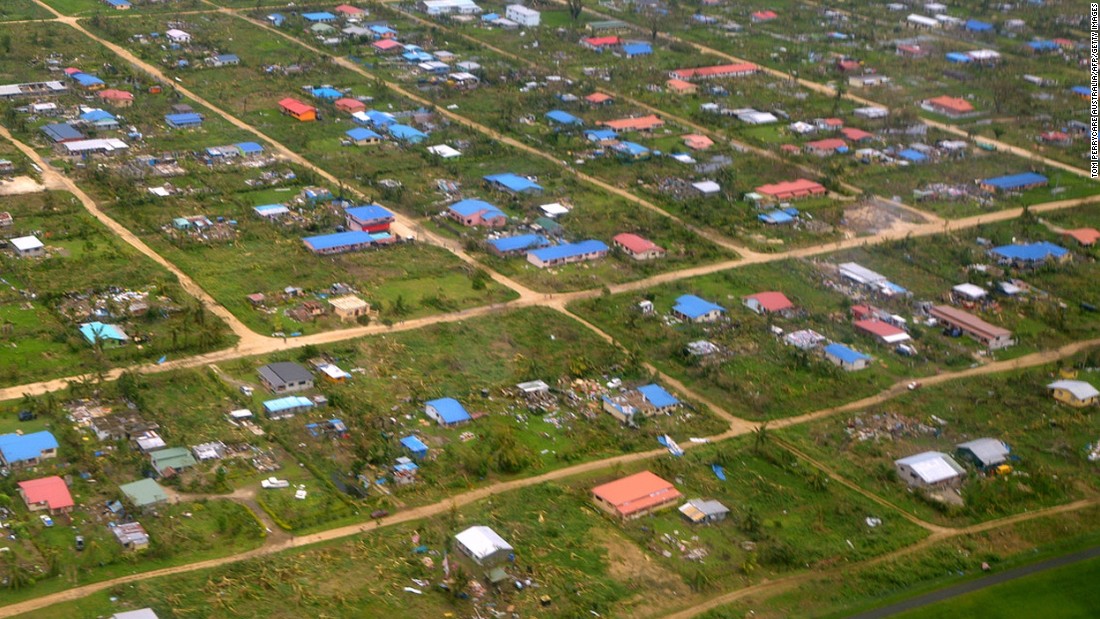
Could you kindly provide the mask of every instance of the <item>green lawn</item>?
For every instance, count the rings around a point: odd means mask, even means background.
[[[1096,609],[1100,607],[1100,589],[1094,586],[1094,578],[1100,575],[1100,559],[1092,559],[1017,579],[922,608],[896,615],[897,619],[951,619],[965,616],[992,619],[1013,619],[1029,617],[1041,617],[1053,619],[1090,619],[1096,616]]]

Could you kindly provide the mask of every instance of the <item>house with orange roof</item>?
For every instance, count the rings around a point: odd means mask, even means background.
[[[754,23],[759,23],[768,22],[777,19],[778,15],[775,11],[769,10],[763,10],[752,13],[751,20]]]
[[[778,201],[789,200],[826,195],[826,189],[822,184],[806,179],[795,179],[797,180],[763,185],[755,188],[754,191],[762,196]]]
[[[134,100],[134,93],[116,89],[106,89],[98,92],[97,96],[105,102],[117,107],[128,107],[132,105]]]
[[[794,305],[782,292],[774,291],[767,291],[746,296],[742,299],[743,305],[752,311],[761,315],[778,313],[780,314],[787,313],[794,309]]]
[[[848,147],[846,142],[839,138],[830,138],[811,142],[804,145],[807,153],[822,157],[840,153],[844,153],[848,151]]]
[[[346,17],[359,17],[366,14],[366,10],[346,4],[342,4],[334,7],[334,12]]]
[[[586,37],[581,39],[580,44],[584,47],[591,50],[599,52],[615,47],[621,44],[621,39],[617,36],[603,36],[601,37]]]
[[[847,127],[840,130],[841,135],[848,140],[855,142],[860,142],[873,139],[875,137],[872,133],[856,128]]]
[[[673,506],[683,496],[672,484],[649,471],[644,471],[593,488],[592,493],[595,504],[609,513],[624,520],[635,519],[663,508]]]
[[[670,72],[670,78],[688,81],[707,79],[716,79],[748,76],[756,73],[761,69],[755,63],[741,63],[682,69],[678,69]]]
[[[665,123],[658,116],[651,114],[645,116],[604,121],[599,124],[617,131],[651,131],[663,127]]]
[[[614,102],[614,98],[610,95],[600,92],[595,92],[585,97],[586,102],[593,105],[607,105]]]
[[[278,104],[282,113],[303,122],[315,121],[317,112],[316,108],[293,98],[288,97],[279,101]]]
[[[713,146],[714,142],[707,136],[696,134],[688,134],[681,137],[683,138],[684,145],[693,150],[705,150]]]
[[[1079,228],[1064,231],[1065,235],[1075,240],[1080,246],[1091,247],[1100,239],[1100,231],[1094,228]]]
[[[953,118],[960,118],[973,114],[976,110],[969,102],[962,98],[956,97],[951,97],[945,95],[924,100],[920,105],[924,109]]]
[[[615,247],[619,248],[634,259],[639,261],[653,259],[661,257],[665,254],[665,249],[659,246],[647,239],[638,235],[630,233],[622,233],[613,237],[613,243]]]
[[[686,81],[672,78],[666,81],[666,86],[670,92],[681,95],[694,94],[697,92],[698,88],[695,84]]]
[[[377,53],[396,53],[404,49],[404,45],[392,38],[384,38],[372,42],[371,45],[372,49]]]
[[[67,485],[63,479],[57,476],[51,476],[42,478],[18,482],[18,491],[30,511],[41,511],[46,510],[51,514],[68,513],[75,505]]]
[[[335,109],[351,114],[358,112],[364,112],[366,109],[366,105],[362,102],[355,99],[345,97],[334,101]]]

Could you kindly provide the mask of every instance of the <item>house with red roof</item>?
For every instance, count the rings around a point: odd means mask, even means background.
[[[1064,231],[1065,235],[1075,240],[1079,245],[1088,247],[1094,245],[1100,238],[1100,231],[1094,228],[1079,228]]]
[[[761,69],[755,64],[746,62],[740,63],[673,70],[670,74],[670,78],[688,81],[707,79],[718,79],[730,77],[739,77],[748,76],[756,73]]]
[[[945,115],[952,118],[960,118],[973,114],[976,110],[969,102],[962,98],[956,97],[951,97],[945,95],[924,100],[920,105],[926,110]]]
[[[860,61],[848,58],[837,59],[834,66],[837,70],[843,73],[855,72],[861,69],[862,65]]]
[[[782,292],[772,291],[767,291],[753,294],[743,297],[742,301],[744,306],[756,313],[761,315],[779,313],[788,313],[794,309],[794,305]]]
[[[840,130],[841,135],[845,138],[853,142],[861,142],[874,139],[874,134],[857,128],[846,127]]]
[[[898,44],[896,47],[896,54],[905,58],[915,59],[918,58],[922,58],[928,55],[928,50],[916,44]]]
[[[134,100],[134,93],[116,89],[105,89],[98,92],[97,96],[105,102],[117,107],[128,107],[132,105]]]
[[[754,23],[761,23],[771,21],[777,19],[778,15],[775,11],[769,10],[763,10],[752,13],[751,20]]]
[[[617,36],[603,36],[601,37],[585,37],[580,40],[580,44],[584,47],[591,50],[599,52],[615,47],[621,44],[621,39]]]
[[[854,326],[857,330],[874,337],[884,344],[897,344],[911,339],[910,335],[904,330],[892,324],[875,319],[863,319],[854,322]]]
[[[288,97],[283,99],[278,102],[281,112],[302,122],[316,121],[316,108],[293,98]]]
[[[697,134],[687,134],[682,137],[685,146],[693,150],[705,150],[709,148],[714,144],[713,140],[706,136]]]
[[[682,498],[682,494],[669,482],[649,471],[645,471],[592,488],[593,499],[597,506],[611,514],[624,520],[634,519],[672,505]]]
[[[336,13],[346,17],[359,17],[365,15],[367,12],[363,9],[353,6],[345,4],[342,4],[335,7],[334,10]]]
[[[586,102],[593,105],[607,105],[614,102],[614,98],[610,95],[600,92],[595,92],[585,97]]]
[[[1039,139],[1043,143],[1061,146],[1069,146],[1072,142],[1071,136],[1064,132],[1060,131],[1047,131],[1040,134]]]
[[[755,188],[755,192],[776,201],[782,201],[826,195],[826,189],[822,184],[806,179],[795,179],[797,180],[763,185]]]
[[[844,127],[844,121],[839,118],[832,117],[830,118],[816,119],[812,122],[816,128],[823,131],[836,131]]]
[[[372,42],[371,45],[375,52],[384,54],[389,53],[396,53],[404,49],[404,45],[392,38],[384,38]]]
[[[651,114],[645,116],[612,120],[598,123],[616,131],[651,131],[663,127],[665,122],[657,116]]]
[[[620,249],[633,258],[640,261],[654,259],[662,257],[665,253],[665,249],[657,245],[651,241],[635,234],[629,233],[621,233],[612,238],[614,246]]]
[[[30,511],[39,511],[48,510],[50,514],[68,513],[75,505],[67,485],[63,479],[57,476],[51,476],[42,478],[18,482],[18,491]]]
[[[805,144],[805,151],[816,156],[827,156],[848,151],[848,146],[846,142],[839,138],[830,138],[811,142]]]

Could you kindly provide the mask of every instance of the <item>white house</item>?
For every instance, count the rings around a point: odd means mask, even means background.
[[[168,29],[165,34],[169,41],[179,44],[189,44],[192,38],[190,34],[182,30],[176,29]]]
[[[928,451],[894,461],[898,475],[912,487],[922,487],[947,486],[958,485],[966,471],[948,455],[940,452]]]
[[[479,565],[486,566],[509,560],[515,555],[513,547],[488,526],[473,526],[455,535],[455,542],[458,550],[470,558]]]
[[[45,255],[45,247],[43,243],[34,236],[25,236],[12,239],[9,241],[15,253],[19,257],[36,257]]]
[[[540,12],[518,4],[507,5],[505,17],[508,19],[515,22],[521,26],[530,27],[540,26]]]

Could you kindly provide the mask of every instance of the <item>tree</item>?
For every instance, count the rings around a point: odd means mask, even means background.
[[[761,452],[766,447],[770,440],[770,434],[768,430],[768,423],[766,420],[765,422],[753,429],[753,450],[757,453]]]
[[[584,8],[584,4],[583,0],[566,0],[569,13],[572,21],[576,22],[579,18]]]

